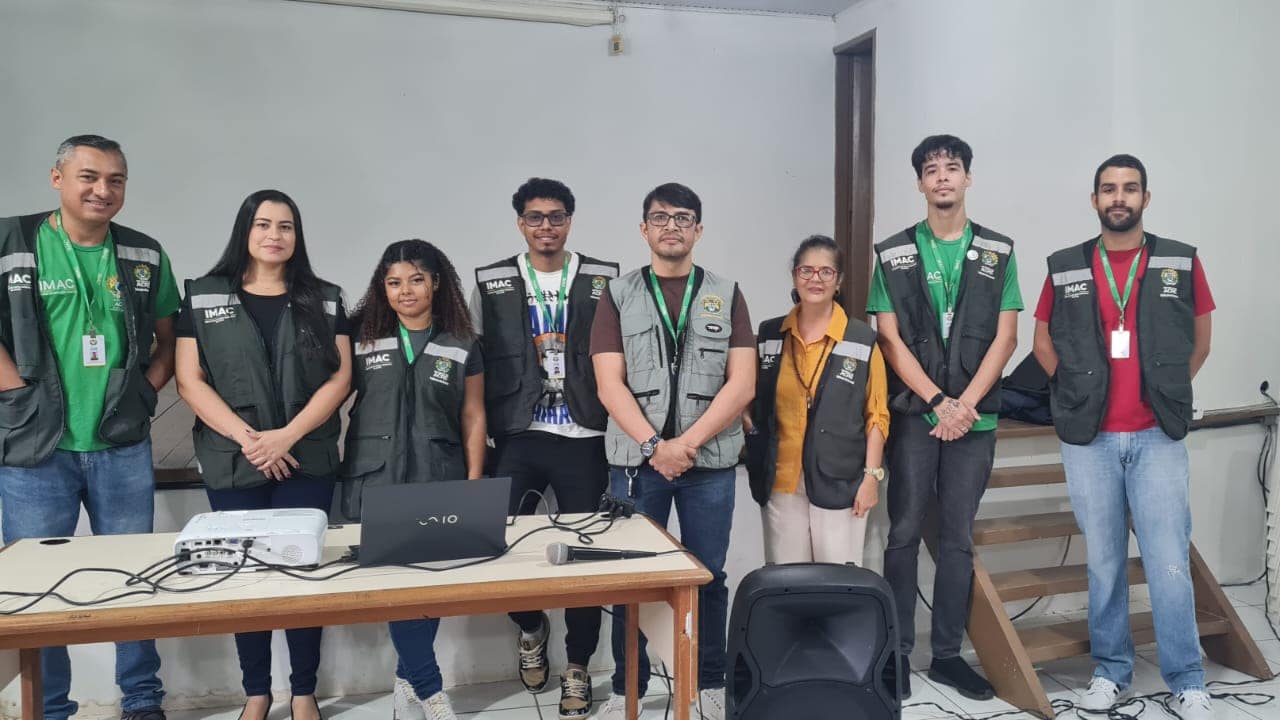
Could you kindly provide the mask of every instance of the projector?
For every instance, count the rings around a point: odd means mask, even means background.
[[[179,560],[178,571],[184,574],[211,574],[264,569],[266,564],[298,567],[318,564],[329,519],[324,511],[310,508],[295,508],[213,512],[198,514],[189,521],[175,540],[174,551]],[[252,559],[245,560],[246,544]]]

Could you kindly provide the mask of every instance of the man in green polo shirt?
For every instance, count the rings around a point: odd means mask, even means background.
[[[56,211],[0,219],[0,381],[0,526],[5,544],[23,538],[69,536],[75,533],[82,503],[95,535],[152,532],[154,483],[149,432],[158,390],[172,378],[174,361],[173,317],[179,307],[179,296],[167,256],[153,239],[111,221],[124,203],[128,166],[119,144],[95,134],[70,137],[58,149],[50,181],[61,197]],[[163,720],[159,659],[154,641],[118,643],[116,676],[122,692],[122,720]],[[79,706],[69,698],[70,662],[65,646],[42,650],[43,714],[51,720],[61,720],[75,713]]]
[[[1012,240],[968,219],[963,198],[972,181],[969,171],[973,153],[967,143],[951,135],[927,137],[913,152],[912,163],[927,204],[926,219],[876,245],[877,260],[867,310],[876,314],[881,348],[891,372],[888,386],[892,429],[888,446],[888,509],[891,523],[884,561],[884,575],[894,591],[899,623],[901,663],[892,671],[905,699],[910,693],[910,670],[907,659],[914,646],[919,545],[927,509],[937,502],[938,554],[932,615],[930,679],[953,687],[968,698],[987,699],[995,696],[991,685],[958,656],[968,615],[972,573],[972,524],[993,465],[1001,373],[1016,346],[1017,313],[1022,307]]]

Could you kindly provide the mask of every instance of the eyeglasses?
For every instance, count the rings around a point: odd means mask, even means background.
[[[520,215],[526,225],[532,227],[540,227],[543,223],[544,219],[549,222],[552,227],[559,227],[565,225],[571,215],[563,211],[556,211],[548,214],[532,211]]]
[[[803,265],[794,268],[793,273],[802,280],[807,280],[812,279],[815,275],[823,282],[829,282],[835,278],[838,273],[836,269],[828,266],[818,267]]]
[[[680,212],[672,214],[659,211],[647,213],[646,222],[651,225],[658,227],[666,227],[673,218],[678,228],[689,228],[694,226],[697,222],[697,218],[694,214],[685,212]]]

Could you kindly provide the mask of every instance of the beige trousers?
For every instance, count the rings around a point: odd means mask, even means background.
[[[835,510],[820,508],[810,503],[801,479],[794,494],[772,492],[767,503],[762,509],[766,563],[773,564],[805,562],[854,563],[862,568],[867,519],[853,516],[852,508]]]

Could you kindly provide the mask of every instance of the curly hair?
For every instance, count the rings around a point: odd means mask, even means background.
[[[418,238],[394,242],[386,248],[372,276],[368,288],[351,315],[352,326],[357,328],[357,342],[365,343],[395,334],[399,318],[388,302],[384,284],[389,268],[398,262],[407,262],[439,280],[432,299],[432,325],[439,331],[448,333],[465,340],[474,337],[474,331],[458,274],[446,255],[434,245]]]

